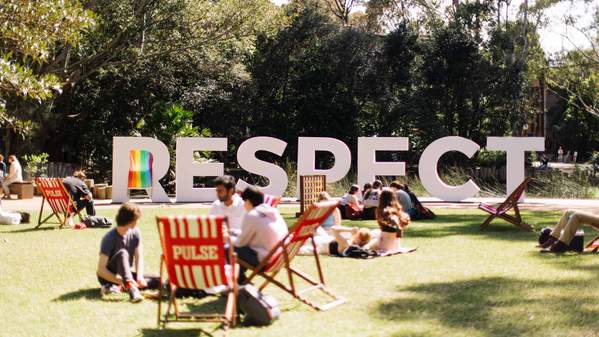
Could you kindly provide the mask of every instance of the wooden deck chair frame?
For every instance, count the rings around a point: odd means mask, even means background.
[[[272,207],[276,207],[275,208],[280,204],[281,198],[280,196],[265,194],[264,195],[264,204],[266,204]],[[244,192],[237,189],[236,193],[239,197]]]
[[[50,223],[50,219],[55,216],[58,220],[59,228],[63,228],[66,227],[68,219],[75,214],[77,214],[81,222],[83,220],[81,214],[77,208],[70,194],[65,188],[61,178],[35,178],[36,184],[42,196],[41,206],[38,218],[38,225],[34,228],[38,228],[45,223]],[[53,213],[42,220],[44,205],[47,201]]]
[[[303,303],[319,311],[324,311],[346,302],[343,298],[336,295],[326,287],[319,257],[313,238],[315,231],[322,223],[337,207],[339,201],[324,201],[326,202],[315,203],[308,207],[297,221],[286,237],[279,242],[255,268],[239,258],[239,264],[251,271],[250,275],[244,283],[251,283],[258,275],[266,280],[258,288],[262,290],[271,283],[275,285]],[[318,280],[292,266],[291,262],[307,239],[311,240],[316,267],[318,274]],[[303,295],[314,290],[318,290],[332,300],[322,304],[316,304]],[[296,276],[307,282],[310,286],[306,289],[298,290],[296,286]],[[288,285],[275,279],[282,270],[286,272]]]
[[[502,219],[524,230],[532,231],[533,229],[531,225],[523,223],[518,204],[520,198],[525,191],[532,178],[526,178],[500,205],[495,208],[485,203],[479,203],[478,208],[490,214],[489,216],[480,226],[481,230],[487,229],[492,220],[496,218]],[[506,213],[513,208],[515,214],[513,215]]]
[[[218,267],[222,261],[224,269],[227,265],[235,267],[236,257],[230,239],[228,239],[228,249],[223,248],[223,231],[230,231],[226,217],[220,216],[200,215],[198,216],[160,216],[156,217],[157,224],[163,251],[160,264],[160,282],[157,319],[158,327],[165,327],[168,322],[213,322],[222,324],[226,336],[230,327],[235,327],[238,318],[237,303],[238,292],[237,277],[238,268],[230,268],[230,277],[223,275],[217,277],[225,277],[229,287],[226,293],[227,298],[225,312],[221,314],[184,313],[179,311],[176,298],[177,282],[181,282],[177,277],[185,278],[187,287],[200,290],[218,285],[216,273],[211,269],[206,273],[206,269],[200,274],[204,277],[202,281],[197,280],[198,274],[192,269],[199,267],[195,265],[186,270],[184,266],[180,267],[180,276],[176,272],[172,275],[168,271],[168,262],[165,253],[167,248],[164,235],[172,235],[166,233],[167,229],[171,231],[184,231],[189,236],[185,238],[171,238],[174,242],[183,240],[199,246],[202,242],[215,247],[222,255],[216,263],[211,264],[212,267]],[[164,314],[162,312],[165,269],[169,277],[170,293]],[[200,238],[201,233],[211,233],[211,239]],[[199,226],[193,231],[198,235],[197,240],[191,233],[191,226]],[[195,287],[199,282],[203,282],[205,287]],[[211,276],[215,283],[206,282]],[[223,261],[227,254],[229,263]],[[176,264],[173,270],[178,269]],[[171,316],[171,308],[174,312]],[[199,268],[206,268],[201,266]]]
[[[597,252],[599,249],[599,235],[598,235],[589,242],[585,247],[585,252],[597,253]],[[598,231],[599,231],[599,224],[591,224],[590,226],[594,229]]]

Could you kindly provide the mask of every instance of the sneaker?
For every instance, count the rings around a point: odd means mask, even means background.
[[[228,287],[224,285],[221,285],[210,288],[208,288],[204,290],[207,294],[212,295],[217,295],[227,290],[228,288]]]
[[[106,284],[108,285],[103,285],[100,290],[101,294],[101,297],[108,296],[108,295],[117,294],[121,292],[120,288],[118,285],[110,284]]]
[[[133,303],[138,303],[142,301],[143,301],[144,297],[141,294],[138,288],[134,286],[132,286],[128,289],[128,293],[130,297],[130,301]]]

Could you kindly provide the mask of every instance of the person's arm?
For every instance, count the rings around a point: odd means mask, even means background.
[[[143,246],[141,240],[138,246],[135,250],[135,263],[136,277],[136,281],[138,284],[140,288],[144,288],[148,285],[147,284],[144,277],[144,267],[143,250]]]
[[[112,283],[117,284],[121,284],[122,282],[122,278],[118,275],[114,274],[107,269],[108,261],[109,259],[107,255],[100,253],[99,258],[97,269],[97,275],[103,279]]]
[[[251,216],[247,215],[243,217],[242,229],[238,236],[232,237],[232,241],[234,246],[238,247],[242,247],[248,245],[252,240],[255,233],[255,226],[253,224]]]

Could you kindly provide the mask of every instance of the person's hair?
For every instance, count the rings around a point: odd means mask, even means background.
[[[370,183],[365,183],[363,187],[363,190],[364,192],[371,188],[372,188],[372,184]]]
[[[374,189],[378,189],[381,188],[383,184],[382,183],[380,180],[375,180],[372,185],[373,190]]]
[[[215,187],[216,186],[222,185],[223,186],[228,190],[234,189],[236,184],[235,185],[235,180],[232,176],[228,175],[224,175],[214,179],[213,183]]]
[[[370,235],[370,230],[366,228],[362,228],[357,231],[359,232],[354,233],[351,238],[352,243],[357,245],[361,247],[367,244],[372,238],[371,233]]]
[[[398,217],[399,221],[398,225],[399,225],[401,229],[409,224],[410,220],[409,216],[403,211],[401,206],[397,198],[396,193],[389,189],[383,189],[379,197],[379,204],[376,210],[376,219],[379,225],[379,226],[388,225],[388,220],[394,215]],[[398,231],[397,236],[401,236],[401,231]]]
[[[116,222],[119,227],[128,225],[133,222],[137,220],[141,217],[141,211],[138,205],[134,203],[130,202],[126,202],[121,205],[118,211],[116,217]]]
[[[86,179],[86,175],[84,171],[82,170],[78,170],[73,173],[73,176],[82,180]]]
[[[8,157],[8,159],[15,159],[16,161],[16,155],[12,154],[11,153]]]
[[[318,199],[319,203],[320,201],[324,201],[331,200],[331,197],[329,193],[325,191],[323,191],[319,193]]]
[[[254,186],[249,186],[241,193],[241,197],[243,201],[249,200],[250,203],[255,207],[263,203],[264,203],[264,196],[262,192],[257,188]]]
[[[352,195],[356,193],[360,190],[360,187],[359,186],[354,184],[354,185],[351,186],[348,192],[348,194]]]
[[[403,184],[401,184],[401,183],[397,181],[393,181],[389,186],[389,187],[397,189],[403,189]]]

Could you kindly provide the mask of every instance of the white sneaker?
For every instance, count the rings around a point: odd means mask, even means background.
[[[144,300],[144,298],[141,294],[138,288],[134,286],[131,286],[128,291],[130,297],[130,301],[133,303],[138,303]]]
[[[204,290],[207,294],[212,295],[216,295],[221,293],[227,290],[228,288],[228,287],[224,285],[220,285],[212,288],[208,288]]]
[[[102,297],[109,296],[107,295],[117,294],[121,292],[120,287],[117,285],[112,284],[109,284],[102,286],[100,290],[101,296]]]

